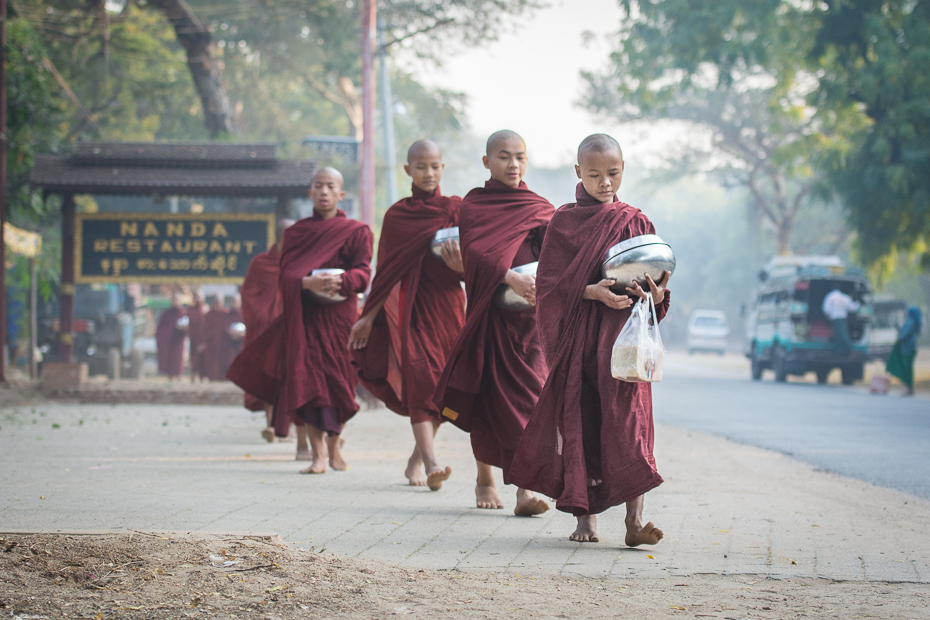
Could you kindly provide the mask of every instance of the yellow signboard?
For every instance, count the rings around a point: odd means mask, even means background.
[[[75,283],[241,283],[249,263],[254,256],[269,249],[274,242],[275,219],[273,214],[159,214],[137,213],[80,213],[75,218]]]
[[[40,234],[21,229],[6,222],[4,222],[3,240],[12,253],[22,255],[33,259],[41,254],[42,238]]]

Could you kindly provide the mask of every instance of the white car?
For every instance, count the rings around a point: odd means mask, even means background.
[[[725,353],[730,330],[725,312],[714,310],[695,310],[690,316],[687,331],[687,346],[689,354],[699,351],[716,352],[721,355]]]

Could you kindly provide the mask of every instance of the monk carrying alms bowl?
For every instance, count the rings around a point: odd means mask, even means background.
[[[637,283],[645,289],[649,288],[644,274],[648,274],[655,282],[661,281],[666,271],[671,275],[675,271],[676,261],[672,248],[656,234],[648,234],[634,237],[613,245],[606,253],[602,267],[603,278],[616,281],[610,288],[616,294],[627,294],[626,289]]]

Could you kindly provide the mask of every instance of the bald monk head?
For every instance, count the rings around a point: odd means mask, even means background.
[[[425,192],[433,192],[440,186],[444,165],[440,148],[436,142],[426,139],[416,141],[408,150],[407,163],[404,167],[405,172],[410,176],[414,185]]]
[[[284,234],[286,229],[295,223],[294,220],[285,218],[279,221],[276,226],[276,241],[275,245],[278,249],[280,251],[283,247]]]
[[[308,194],[314,206],[314,211],[327,220],[337,214],[338,204],[345,196],[343,175],[337,169],[330,167],[324,167],[317,171],[311,180],[310,188]]]
[[[240,295],[235,294],[228,297],[227,301],[229,309],[234,310],[241,310],[242,304]]]
[[[209,306],[211,310],[220,310],[224,309],[224,306],[222,297],[218,295],[213,295],[210,299]]]
[[[510,187],[516,188],[520,186],[527,167],[526,145],[521,136],[511,130],[501,130],[492,134],[487,141],[486,154],[482,159],[484,166],[489,169],[492,178]]]
[[[615,139],[605,134],[594,134],[584,139],[578,149],[578,163],[575,167],[577,175],[587,193],[600,202],[605,203],[612,203],[620,186],[624,169],[624,162],[621,147]]]

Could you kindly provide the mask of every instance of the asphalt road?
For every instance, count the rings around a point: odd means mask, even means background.
[[[865,388],[792,382],[778,384],[767,372],[762,382],[750,381],[748,370],[741,372],[735,360],[719,360],[713,356],[688,356],[672,354],[667,358],[664,379],[653,390],[655,422],[718,435],[742,443],[778,451],[819,468],[908,493],[930,501],[930,400],[924,397],[904,398],[897,395],[871,395]]]

